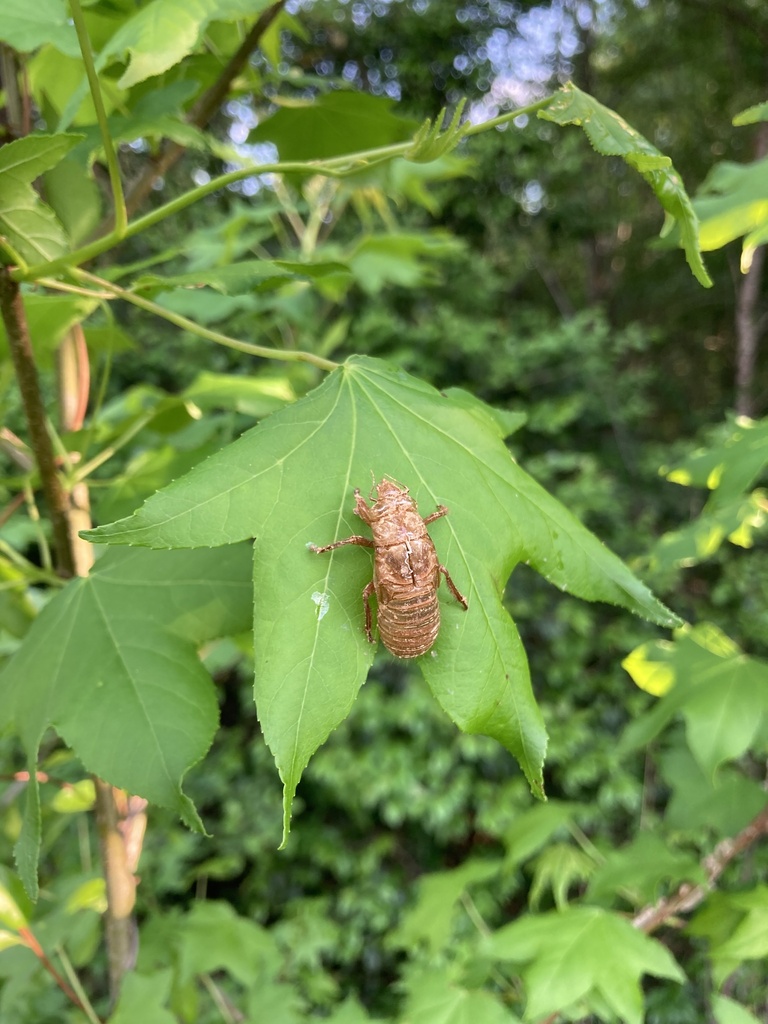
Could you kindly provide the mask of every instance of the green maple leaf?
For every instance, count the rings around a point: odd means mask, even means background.
[[[0,675],[1,725],[13,721],[27,753],[30,773],[26,818],[15,854],[26,889],[35,894],[41,813],[35,773],[39,744],[46,729],[52,725],[89,770],[113,784],[175,809],[190,826],[203,830],[196,809],[180,788],[184,774],[207,752],[217,727],[218,711],[212,680],[197,658],[196,647],[210,638],[246,629],[251,596],[248,548],[244,545],[220,551],[177,552],[113,551],[101,559],[90,577],[71,582],[39,615],[20,648]]]
[[[524,917],[498,930],[490,939],[486,948],[491,957],[517,964],[527,988],[526,1020],[538,1020],[551,1014],[578,1010],[578,1014],[593,1012],[610,1017],[615,1015],[628,1024],[642,1024],[643,1004],[640,978],[644,973],[684,982],[685,976],[668,950],[636,929],[624,918],[598,908],[585,906],[540,915]]]
[[[688,854],[670,848],[660,837],[648,832],[641,832],[633,841],[621,849],[610,852],[603,863],[596,868],[590,880],[588,891],[589,898],[598,901],[614,893],[629,894],[636,903],[651,902],[658,898],[660,884],[664,882],[671,886],[683,881],[702,883],[707,881],[703,870],[695,858]]]
[[[352,515],[353,491],[387,475],[408,486],[425,516],[443,502],[451,511],[431,528],[439,556],[470,601],[467,613],[441,588],[443,627],[434,648],[418,662],[438,702],[463,731],[493,736],[515,754],[535,794],[543,796],[542,769],[546,738],[518,631],[501,603],[505,584],[515,564],[526,561],[557,586],[583,598],[613,602],[667,626],[677,621],[609,550],[514,462],[503,443],[500,422],[479,403],[451,400],[419,380],[367,357],[353,357],[304,399],[275,414],[149,500],[134,516],[86,533],[95,542],[170,547],[218,546],[255,536],[254,585],[255,698],[262,728],[285,786],[285,834],[295,787],[311,755],[348,713],[373,660],[374,648],[364,637],[361,592],[371,577],[370,553],[351,546],[319,557],[306,549],[358,532],[360,525]]]
[[[645,746],[680,712],[685,720],[688,746],[705,774],[712,779],[721,763],[741,757],[768,724],[768,662],[745,655],[737,645],[712,624],[702,623],[676,631],[675,642],[653,641],[636,648],[622,663],[639,687],[662,697],[648,713],[631,723],[621,739],[620,750],[627,751]]]
[[[743,419],[732,425],[728,434],[719,441],[697,450],[670,467],[664,467],[662,473],[670,481],[684,486],[707,487],[713,492],[707,504],[708,511],[742,496],[750,489],[763,473],[768,462],[768,419],[754,421]]]
[[[691,935],[705,938],[709,941],[714,979],[719,986],[741,965],[748,960],[761,960],[768,956],[768,885],[758,885],[751,889],[735,893],[712,893],[687,928]]]

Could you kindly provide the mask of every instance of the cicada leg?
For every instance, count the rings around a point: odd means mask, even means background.
[[[444,565],[440,564],[438,567],[440,573],[444,575],[447,584],[451,592],[458,602],[463,606],[465,610],[468,609],[468,604],[467,599],[463,596],[455,585],[448,571]]]

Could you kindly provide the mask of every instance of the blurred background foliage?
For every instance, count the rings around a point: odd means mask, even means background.
[[[342,181],[251,180],[215,194],[121,247],[122,264],[148,268],[165,253],[165,273],[226,265],[237,257],[343,260],[350,272],[242,295],[190,292],[177,312],[257,343],[311,350],[338,360],[355,351],[388,359],[442,387],[459,386],[527,419],[509,443],[522,464],[643,576],[675,611],[691,622],[711,620],[756,658],[768,655],[768,549],[758,530],[747,548],[723,542],[706,559],[651,558],[658,537],[699,517],[707,492],[671,482],[658,473],[698,447],[718,444],[734,428],[741,277],[737,242],[707,255],[715,288],[702,290],[679,254],[657,239],[662,215],[647,185],[619,160],[598,158],[577,131],[534,120],[475,138],[435,166],[397,163]],[[314,757],[300,787],[290,844],[279,852],[280,788],[252,706],[248,641],[220,641],[204,653],[220,693],[222,726],[205,764],[191,773],[187,785],[211,836],[192,835],[163,810],[151,809],[140,871],[139,916],[151,925],[141,953],[150,959],[178,915],[204,894],[268,929],[281,957],[280,1021],[308,1007],[323,1012],[352,995],[377,1016],[396,1012],[407,971],[420,963],[438,969],[459,959],[473,913],[495,928],[531,903],[546,910],[583,891],[601,858],[634,839],[640,821],[668,847],[695,857],[746,822],[731,795],[720,801],[684,750],[679,729],[669,731],[650,754],[621,754],[616,738],[652,702],[619,666],[627,651],[657,635],[655,629],[618,611],[565,597],[521,566],[506,594],[523,639],[550,736],[545,778],[552,806],[570,805],[526,860],[512,854],[514,825],[531,806],[527,787],[510,756],[489,740],[456,734],[414,672],[385,656],[378,661],[349,718]],[[148,209],[221,172],[233,147],[264,146],[258,132],[281,90],[312,97],[346,85],[398,102],[397,111],[418,120],[466,97],[471,118],[492,116],[571,77],[672,157],[692,194],[718,161],[750,162],[760,155],[761,125],[733,128],[731,117],[764,97],[768,8],[749,0],[510,3],[499,0],[318,0],[289,4],[274,33],[280,59],[258,55],[253,68],[262,89],[233,95],[210,126],[220,151],[190,150],[149,197]],[[257,368],[128,307],[90,328],[94,352],[104,331],[113,350],[105,401],[97,424],[103,441],[137,430],[91,491],[95,517],[102,522],[127,514],[149,493],[321,378],[311,366]],[[422,875],[448,871],[474,858],[505,864],[491,886],[473,882],[471,911],[440,919],[443,934],[406,924]],[[94,874],[95,845],[82,813],[62,813],[46,797],[42,872],[60,897]],[[656,980],[649,994],[648,1022],[701,1024],[711,984],[695,938],[681,932],[673,948],[693,979],[687,988]],[[61,1020],[56,994],[39,987],[11,949],[0,958],[2,1020]],[[768,1005],[764,974],[746,964],[729,991],[757,1013]],[[759,752],[742,758],[738,780],[755,781],[735,802],[749,812],[763,771]],[[216,1020],[206,996],[176,993],[181,1020]],[[99,918],[89,915],[72,956],[87,977]],[[732,872],[739,886],[766,875],[767,854],[758,848]],[[768,362],[761,358],[749,383],[755,416],[766,413]],[[138,174],[154,145],[149,139],[121,150],[126,175]],[[16,804],[5,799],[3,863],[18,828]],[[52,748],[58,777],[78,779],[81,771]],[[708,820],[682,813],[696,800],[716,806]],[[764,291],[752,314],[764,334],[768,309]],[[220,374],[243,375],[222,398]],[[3,542],[25,543],[9,523]],[[1,382],[13,425],[12,392]]]

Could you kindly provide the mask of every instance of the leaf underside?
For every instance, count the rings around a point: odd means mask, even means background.
[[[441,586],[442,628],[434,648],[418,662],[437,701],[463,731],[493,736],[516,756],[535,794],[543,797],[542,772],[546,736],[517,629],[501,603],[505,584],[516,563],[527,562],[557,586],[583,598],[613,602],[666,626],[678,622],[616,557],[513,461],[502,441],[503,427],[482,409],[451,400],[419,380],[368,357],[353,357],[307,397],[274,415],[151,499],[134,516],[87,533],[96,542],[171,547],[221,545],[254,536],[256,699],[261,724],[285,786],[285,829],[295,788],[311,755],[348,713],[373,660],[374,648],[364,637],[361,592],[372,576],[370,552],[351,545],[321,556],[308,551],[307,544],[324,545],[362,530],[352,513],[354,487],[364,491],[386,475],[409,487],[424,516],[442,502],[451,512],[430,527],[440,559],[470,603],[466,613]]]

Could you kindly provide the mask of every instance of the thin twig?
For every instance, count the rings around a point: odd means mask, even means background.
[[[238,1024],[245,1020],[243,1013],[234,1006],[208,973],[204,973],[200,975],[200,980],[209,993],[219,1012],[225,1024]]]
[[[137,294],[82,270],[71,271],[78,279],[93,283],[101,290],[111,292],[113,296],[124,300],[158,316],[191,333],[224,346],[256,356],[290,362],[305,362],[324,370],[332,370],[337,368],[339,364],[310,352],[299,350],[286,350],[252,344],[235,339],[216,331],[208,329],[181,315],[173,312]],[[55,286],[53,281],[46,281],[49,286]]]
[[[690,911],[700,904],[715,887],[716,881],[731,861],[768,832],[768,805],[742,830],[735,837],[723,839],[702,862],[707,877],[705,882],[694,885],[687,883],[681,884],[676,893],[640,910],[632,919],[632,925],[648,935],[679,914]]]
[[[674,894],[640,910],[632,919],[631,924],[648,935],[681,913],[690,911],[700,904],[715,887],[716,881],[731,861],[768,832],[768,805],[743,830],[734,837],[722,840],[708,856],[703,859],[702,864],[707,876],[706,881],[695,886],[684,882]],[[539,1024],[555,1024],[561,1014],[557,1011],[540,1021]]]

